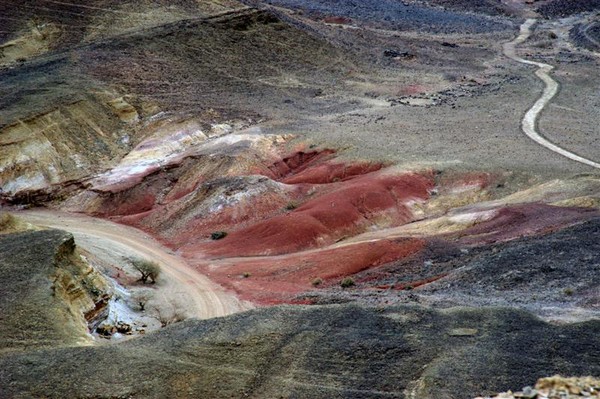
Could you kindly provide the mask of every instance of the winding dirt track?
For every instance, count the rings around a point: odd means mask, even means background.
[[[18,211],[18,216],[35,225],[51,227],[71,232],[74,236],[78,245],[97,256],[117,259],[124,256],[135,256],[149,259],[158,262],[162,267],[162,278],[159,286],[159,290],[165,301],[175,301],[183,307],[188,317],[194,317],[203,319],[227,315],[249,309],[251,305],[241,301],[232,293],[226,292],[223,288],[192,268],[181,258],[144,233],[134,228],[87,216],[43,210]]]
[[[526,135],[539,144],[565,157],[589,166],[600,169],[600,163],[598,163],[573,153],[545,139],[536,129],[536,125],[539,115],[544,108],[558,92],[559,84],[548,74],[555,68],[548,64],[527,60],[520,57],[516,54],[516,46],[527,40],[531,33],[531,27],[536,23],[536,19],[528,19],[520,26],[520,34],[512,41],[504,44],[504,54],[508,57],[516,61],[524,64],[537,66],[536,76],[544,82],[545,86],[542,95],[527,112],[522,121],[522,130]]]

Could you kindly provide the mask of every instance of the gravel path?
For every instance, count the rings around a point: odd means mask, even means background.
[[[223,316],[249,309],[250,305],[239,300],[234,294],[227,292],[221,287],[189,266],[184,260],[141,231],[134,228],[87,216],[43,210],[20,211],[18,216],[33,224],[66,230],[74,235],[77,245],[102,258],[115,258],[114,254],[140,257],[158,262],[162,269],[159,299],[163,299],[166,303],[175,302],[185,307],[184,311],[187,316],[203,319]]]
[[[542,95],[527,112],[522,121],[522,129],[524,133],[534,141],[556,153],[578,162],[600,169],[600,163],[584,158],[550,142],[539,133],[536,128],[536,124],[540,113],[558,92],[559,84],[548,74],[555,68],[548,64],[527,60],[520,57],[516,54],[516,46],[527,40],[531,33],[531,27],[536,23],[536,19],[528,19],[521,25],[520,34],[512,41],[504,44],[504,54],[508,57],[516,61],[524,64],[537,66],[536,76],[544,82],[545,87]]]

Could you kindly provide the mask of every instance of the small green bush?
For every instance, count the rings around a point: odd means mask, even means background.
[[[227,236],[227,232],[223,231],[217,231],[212,233],[211,234],[211,239],[214,240],[219,240],[224,238]]]
[[[311,283],[312,285],[316,287],[322,284],[323,280],[322,279],[317,277],[318,278],[313,279]]]
[[[9,213],[3,212],[1,213],[0,214],[0,232],[4,231],[6,232],[10,232],[16,228],[18,224],[18,221],[16,217]]]
[[[161,271],[159,264],[155,262],[142,259],[135,259],[131,261],[132,265],[141,275],[140,279],[144,284],[151,280],[151,283],[155,283]]]
[[[354,279],[350,277],[345,277],[347,278],[342,279],[340,283],[341,287],[344,288],[349,288],[355,285],[355,283]]]
[[[298,207],[298,203],[295,201],[291,201],[286,204],[285,209],[289,211],[296,209]]]

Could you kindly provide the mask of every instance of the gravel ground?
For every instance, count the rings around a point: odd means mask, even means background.
[[[394,264],[366,271],[355,276],[357,289],[344,290],[339,287],[314,291],[301,297],[317,303],[340,303],[352,301],[373,305],[400,303],[419,303],[442,308],[457,306],[504,306],[524,309],[548,320],[563,322],[594,319],[600,315],[598,299],[600,295],[595,279],[600,271],[597,236],[600,229],[600,218],[585,223],[543,236],[524,239],[517,239],[504,243],[470,248],[453,241],[431,239],[423,252]],[[404,287],[415,281],[421,281],[433,277],[436,281],[411,289],[374,289],[374,287],[391,286]]]
[[[398,29],[422,30],[448,34],[463,33],[480,33],[510,29],[512,23],[498,19],[493,19],[480,15],[472,15],[450,11],[446,11],[415,4],[393,0],[370,0],[364,1],[342,0],[311,0],[307,1],[291,0],[270,0],[266,3],[276,6],[302,10],[315,17],[338,16],[343,16],[358,20],[377,24],[379,27],[386,26]],[[253,4],[252,0],[247,2]]]
[[[376,398],[465,399],[507,390],[515,386],[523,386],[540,377],[559,373],[567,375],[594,375],[599,373],[597,335],[600,330],[600,321],[558,326],[550,325],[522,311],[497,308],[432,310],[416,306],[395,306],[372,308],[345,306],[277,307],[255,310],[228,317],[202,321],[188,320],[128,342],[102,347],[75,347],[0,356],[0,397],[63,397],[78,398],[101,397],[148,398],[185,397],[229,398],[234,397],[275,398]]]
[[[566,17],[577,13],[593,11],[599,9],[600,9],[600,0],[587,0],[583,1],[579,0],[553,0],[537,8],[537,12],[546,18],[555,18]]]

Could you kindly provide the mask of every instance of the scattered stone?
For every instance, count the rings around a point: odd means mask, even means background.
[[[592,377],[576,377],[564,378],[566,377],[556,376],[539,379],[535,387],[526,387],[520,392],[513,393],[509,391],[490,398],[479,397],[475,399],[514,399],[518,398],[533,399],[570,399],[583,398],[600,399],[600,379]]]
[[[384,56],[391,58],[398,58],[411,59],[415,57],[415,55],[408,52],[400,52],[395,50],[391,50],[389,49],[384,51]]]
[[[96,332],[102,337],[110,337],[115,333],[117,332],[116,326],[108,324],[104,324],[102,325],[101,325],[96,328]]]
[[[533,399],[537,397],[538,391],[528,386],[528,387],[523,388],[523,390],[524,391],[515,393],[514,396],[518,398]]]
[[[131,325],[119,321],[115,327],[117,332],[118,332],[122,334],[126,334],[130,335],[132,333],[132,329]]]
[[[478,330],[473,328],[458,328],[450,330],[448,334],[451,336],[475,336],[478,332]]]
[[[457,44],[453,43],[446,42],[442,42],[441,45],[445,47],[454,48],[460,47]]]

